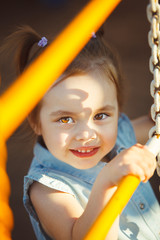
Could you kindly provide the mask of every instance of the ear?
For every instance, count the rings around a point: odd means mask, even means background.
[[[40,135],[41,135],[41,130],[40,123],[35,123],[31,118],[29,114],[28,119],[27,117],[30,126],[35,133],[35,134]]]

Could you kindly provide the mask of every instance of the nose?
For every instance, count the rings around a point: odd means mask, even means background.
[[[92,128],[91,128],[88,126],[82,126],[84,127],[79,127],[77,133],[76,132],[76,137],[75,137],[77,141],[83,141],[92,140],[96,138],[97,137],[96,130]]]

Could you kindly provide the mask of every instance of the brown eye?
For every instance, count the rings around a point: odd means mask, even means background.
[[[58,120],[59,122],[64,124],[67,123],[73,123],[74,122],[72,118],[70,117],[64,117]]]
[[[99,113],[101,114],[96,114],[94,118],[94,120],[102,120],[108,117],[108,115],[104,113]]]

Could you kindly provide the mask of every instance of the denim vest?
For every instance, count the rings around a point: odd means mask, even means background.
[[[51,238],[46,234],[41,226],[39,219],[30,200],[28,192],[29,188],[34,181],[37,181],[51,188],[71,194],[76,198],[83,208],[85,208],[94,182],[97,176],[106,163],[100,161],[95,167],[85,170],[77,169],[57,159],[45,148],[38,143],[35,144],[34,151],[34,157],[29,170],[28,174],[24,179],[24,198],[23,196],[24,205],[29,214],[34,231],[38,240],[51,240]],[[160,240],[160,206],[148,181],[147,183],[140,183],[140,184],[120,216],[119,240]],[[136,142],[135,136],[130,122],[126,115],[121,114],[118,123],[118,135],[116,144],[113,150],[107,155],[111,159],[122,150],[131,146]]]

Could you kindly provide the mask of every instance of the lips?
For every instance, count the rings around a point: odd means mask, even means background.
[[[81,158],[85,157],[83,158],[87,157],[90,157],[94,155],[98,152],[99,148],[100,147],[91,147],[89,148],[81,148],[73,150],[74,149],[69,150],[76,156]]]

